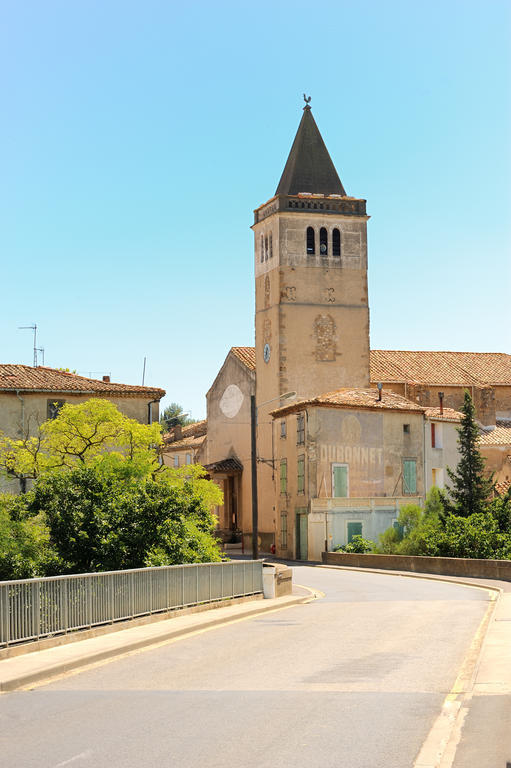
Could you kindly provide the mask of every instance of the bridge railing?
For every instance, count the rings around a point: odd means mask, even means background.
[[[68,632],[204,603],[261,593],[263,589],[262,561],[242,561],[168,566],[109,572],[81,574],[0,582],[0,647]]]

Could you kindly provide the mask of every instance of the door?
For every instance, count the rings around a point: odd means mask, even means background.
[[[305,513],[296,513],[296,558],[299,560],[308,560],[308,515]]]
[[[332,464],[332,497],[348,497],[348,464]]]

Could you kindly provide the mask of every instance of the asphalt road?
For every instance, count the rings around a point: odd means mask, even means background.
[[[456,678],[460,666],[487,607],[488,593],[458,585],[389,575],[331,570],[303,566],[294,568],[294,582],[325,591],[326,598],[230,624],[73,674],[31,691],[16,692],[0,697],[0,765],[4,768],[128,768],[239,765],[248,768],[308,767],[313,768],[410,768]]]

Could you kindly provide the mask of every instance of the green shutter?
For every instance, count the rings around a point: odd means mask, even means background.
[[[348,493],[348,466],[333,466],[333,497],[347,497]]]
[[[347,522],[347,542],[348,544],[352,542],[354,536],[358,535],[362,536],[362,522]]]
[[[416,479],[416,460],[404,460],[403,465],[403,489],[405,494],[416,494],[417,490]]]

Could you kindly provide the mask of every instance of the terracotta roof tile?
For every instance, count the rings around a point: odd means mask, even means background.
[[[110,382],[106,382],[43,366],[34,367],[20,364],[0,364],[0,391],[29,391],[38,392],[69,393],[74,392],[78,394],[97,395],[142,396],[155,399],[159,399],[165,395],[165,390],[158,388]]]
[[[438,407],[432,408],[426,407],[425,414],[427,418],[436,420],[452,422],[458,422],[462,420],[463,415],[459,412],[453,409],[444,407],[443,409],[443,413],[440,413],[440,408]]]
[[[425,408],[396,393],[383,390],[381,402],[378,398],[378,391],[372,388],[368,389],[357,388],[355,389],[344,388],[315,397],[295,402],[272,411],[273,416],[281,415],[302,409],[307,405],[314,405],[358,409],[410,411],[424,414]]]
[[[511,385],[511,355],[503,353],[482,353],[437,351],[370,350],[370,377],[372,382],[397,382],[418,383],[434,385]]]
[[[504,481],[498,482],[495,485],[495,491],[499,496],[503,496],[507,493],[511,486],[511,481],[507,480]]]
[[[231,351],[247,368],[251,370],[255,370],[256,364],[255,347],[231,347]]]
[[[174,427],[168,432],[163,434],[164,443],[173,444],[178,441],[181,441],[186,438],[193,438],[204,437],[207,433],[207,420],[206,419],[181,427],[181,432],[176,432],[176,428]]]
[[[206,439],[206,435],[202,435],[200,436],[191,436],[185,437],[179,440],[169,442],[165,442],[164,452],[172,452],[177,451],[184,448],[200,448]]]
[[[495,429],[483,431],[479,439],[479,444],[487,446],[496,445],[506,446],[511,446],[511,422],[507,421],[497,421]]]
[[[229,472],[241,472],[243,469],[243,465],[238,458],[230,458],[222,460],[204,466],[204,468],[210,472],[228,473]]]

